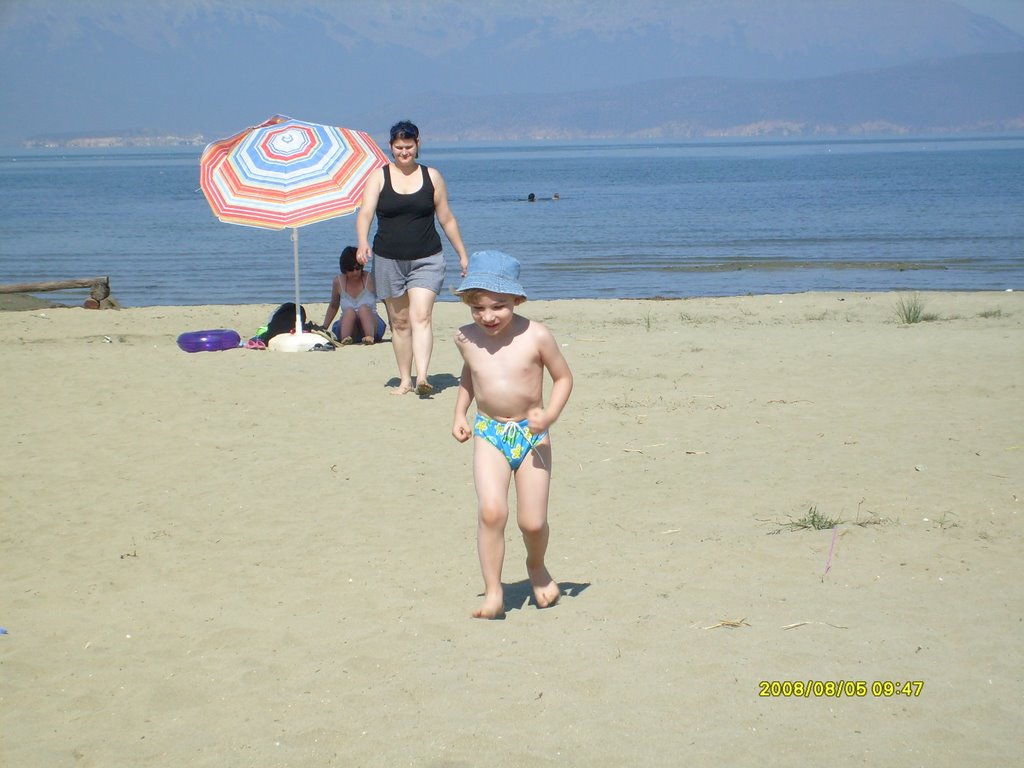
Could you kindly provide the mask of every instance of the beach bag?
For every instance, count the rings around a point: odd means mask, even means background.
[[[282,333],[289,333],[295,330],[296,312],[294,302],[287,302],[280,305],[271,315],[267,323],[266,328],[254,337],[265,344],[269,342],[271,338]],[[305,308],[300,306],[299,310],[303,331],[310,331],[311,324],[307,322]]]
[[[272,338],[278,335],[292,333],[295,329],[295,304],[291,302],[286,302],[274,310],[266,326],[259,329],[256,335],[251,338],[246,346],[255,349],[265,349]],[[317,324],[307,320],[304,307],[300,307],[300,314],[303,332],[316,334],[322,336],[331,348],[338,346],[336,338],[330,331]]]

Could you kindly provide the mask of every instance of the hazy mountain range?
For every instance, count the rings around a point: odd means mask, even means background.
[[[784,137],[980,133],[1024,133],[1024,52],[937,59],[909,65],[809,79],[772,81],[717,78],[674,78],[615,88],[551,94],[469,97],[431,96],[411,109],[409,103],[395,104],[355,118],[357,125],[386,125],[398,114],[412,113],[434,141],[463,141],[687,138],[717,136],[747,137],[762,136]],[[204,144],[202,136],[168,136],[166,131],[151,129],[36,136],[28,144],[75,144],[100,146],[121,141],[135,145]]]
[[[831,132],[1008,129],[1020,120],[1019,98],[1024,89],[1019,58],[997,56],[1024,53],[1024,36],[978,11],[999,6],[1008,20],[1024,19],[1023,0],[619,0],[217,0],[0,0],[0,144],[40,134],[142,129],[144,135],[225,136],[276,113],[369,129],[379,137],[396,118],[414,118],[431,138],[471,138],[700,135],[719,132]]]
[[[1024,52],[939,59],[882,69],[797,80],[750,80],[719,78],[673,78],[608,89],[553,94],[507,95],[473,98],[433,97],[416,106],[416,118],[430,127],[430,136],[441,140],[614,139],[682,138],[704,136],[780,136],[922,134],[980,132],[1024,132]],[[365,124],[381,125],[404,108],[398,104],[365,117]]]

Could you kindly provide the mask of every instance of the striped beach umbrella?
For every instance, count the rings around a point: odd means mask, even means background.
[[[298,227],[352,213],[358,208],[366,181],[373,171],[387,163],[386,156],[366,132],[306,122],[276,115],[229,138],[214,142],[207,146],[200,159],[200,185],[215,216],[223,222],[278,230],[292,227],[296,298],[296,307],[301,306],[299,296]],[[301,319],[296,314],[296,333],[301,335]]]

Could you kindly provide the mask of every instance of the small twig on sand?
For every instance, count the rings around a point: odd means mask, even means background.
[[[725,627],[726,628],[739,628],[745,626],[752,626],[743,618],[736,620],[723,620],[713,625],[702,628],[706,630]]]
[[[643,454],[645,449],[650,448],[656,447],[660,447],[666,445],[665,443],[661,443],[657,444],[653,444],[644,446],[638,449],[626,448],[621,449],[625,452],[639,453]]]
[[[838,533],[838,524],[833,527],[833,532],[829,551],[824,571],[821,578],[824,579],[831,569],[831,567],[835,544]]]

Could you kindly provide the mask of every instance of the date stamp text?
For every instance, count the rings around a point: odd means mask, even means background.
[[[890,698],[899,696],[910,697],[920,697],[924,688],[924,680],[878,680],[874,681],[854,680],[810,680],[760,680],[758,697],[783,698]]]

